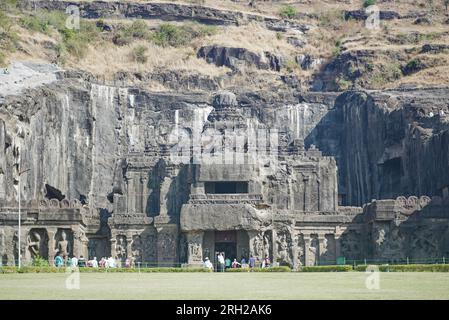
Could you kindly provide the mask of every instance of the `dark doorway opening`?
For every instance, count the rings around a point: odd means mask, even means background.
[[[205,190],[206,194],[233,194],[248,193],[248,182],[240,181],[237,182],[233,181],[229,181],[227,182],[206,182],[205,185]]]
[[[217,242],[219,243],[215,243],[215,249],[217,253],[224,252],[224,255],[225,259],[227,258],[231,259],[231,261],[235,258],[237,258],[237,252],[236,247],[237,247],[235,242]]]
[[[213,265],[218,266],[217,262],[217,258],[219,253],[224,253],[224,258],[233,261],[233,259],[237,258],[237,236],[236,231],[215,231],[215,260]]]

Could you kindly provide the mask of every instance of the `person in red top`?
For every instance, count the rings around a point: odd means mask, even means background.
[[[271,262],[268,256],[266,256],[263,262],[263,267],[267,267],[266,268],[270,267]]]
[[[232,263],[232,268],[238,268],[238,267],[242,265],[238,262],[237,261],[235,258]]]

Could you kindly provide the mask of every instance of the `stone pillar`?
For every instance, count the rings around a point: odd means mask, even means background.
[[[347,228],[342,228],[338,226],[337,226],[335,230],[334,236],[335,242],[335,253],[336,259],[342,255],[341,248],[341,236],[344,232],[346,229]]]
[[[304,187],[304,211],[308,211],[310,207],[310,188],[309,183],[310,177],[306,175],[303,179]]]
[[[272,257],[270,257],[272,263],[277,263],[278,254],[277,241],[276,242],[277,238],[276,230],[273,227],[272,234],[272,242],[271,247],[272,245]]]
[[[187,262],[189,266],[198,266],[203,264],[203,258],[202,253],[203,249],[202,248],[204,231],[191,231],[186,234],[187,246]]]
[[[340,235],[335,235],[335,254],[336,258],[340,257],[341,255],[341,240]]]
[[[319,254],[318,255],[318,261],[321,265],[322,260],[323,262],[324,256],[323,256],[327,249],[327,246],[325,246],[325,240],[326,242],[325,236],[326,235],[321,233],[319,234],[318,235],[319,248],[318,250]]]
[[[132,258],[132,246],[133,238],[131,233],[127,233],[126,236],[127,251],[126,249],[127,258],[130,259]]]
[[[52,266],[54,266],[54,260],[57,252],[56,247],[56,239],[55,239],[57,231],[57,228],[53,227],[49,227],[48,229],[47,227],[47,232],[49,240],[48,243],[48,256],[49,264]]]
[[[309,251],[311,239],[310,234],[304,234],[303,238],[304,242],[304,262],[305,266],[309,266],[310,264],[310,251]]]
[[[111,256],[114,257],[116,256],[116,244],[117,240],[116,239],[116,235],[113,235],[110,241],[111,247]]]

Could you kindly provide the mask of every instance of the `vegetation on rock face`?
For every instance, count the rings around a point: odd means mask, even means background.
[[[288,19],[292,19],[297,15],[297,11],[296,8],[290,5],[289,5],[282,7],[279,11],[279,15],[283,18]]]
[[[14,52],[16,49],[19,37],[18,37],[17,33],[12,30],[13,25],[13,21],[7,16],[3,10],[0,10],[0,66],[5,64],[5,61],[7,53]]]
[[[179,26],[169,23],[161,24],[158,30],[152,34],[151,39],[155,44],[161,46],[165,47],[169,46],[178,47],[190,43],[193,39],[207,36],[212,35],[216,33],[216,28],[212,26],[207,26],[201,25],[197,23],[192,23]]]
[[[376,0],[364,0],[363,6],[366,7],[370,7],[368,6],[374,5],[376,4]]]
[[[133,50],[133,57],[135,61],[139,63],[143,63],[147,62],[148,58],[146,55],[147,50],[148,51],[147,47],[146,47],[142,45],[137,45]]]
[[[449,74],[447,52],[419,52],[419,45],[447,45],[449,38],[444,24],[447,18],[444,14],[446,1],[433,2],[432,7],[425,0],[418,0],[415,6],[401,2],[387,5],[383,2],[368,0],[351,4],[342,2],[334,3],[318,0],[314,4],[281,2],[268,4],[257,1],[257,9],[240,3],[221,2],[211,7],[228,10],[227,15],[244,8],[255,13],[258,18],[248,20],[239,18],[236,24],[208,25],[190,21],[168,23],[163,20],[131,20],[119,18],[80,19],[80,30],[67,29],[65,23],[68,16],[62,11],[35,10],[26,12],[18,9],[16,0],[1,0],[0,5],[0,63],[3,67],[12,60],[27,57],[56,63],[91,72],[97,76],[112,78],[114,70],[129,71],[150,71],[171,68],[167,71],[198,73],[212,77],[225,75],[229,70],[208,64],[206,59],[197,58],[198,48],[211,45],[249,50],[264,59],[264,52],[271,53],[282,62],[282,67],[276,69],[277,75],[247,68],[231,75],[225,85],[236,85],[244,79],[256,84],[258,77],[272,83],[279,83],[279,76],[295,76],[304,85],[308,86],[323,74],[321,70],[347,53],[372,51],[369,59],[364,56],[350,55],[357,65],[354,73],[343,64],[333,68],[331,77],[324,77],[323,90],[344,90],[355,85],[370,89],[380,89],[406,83],[445,83]],[[366,6],[377,4],[381,10],[393,11],[404,17],[418,6],[432,20],[432,24],[414,24],[416,17],[381,21],[381,29],[373,32],[365,28],[365,22],[356,17],[346,18],[347,10],[360,10],[361,5]],[[319,61],[304,69],[298,62],[297,56],[309,56],[311,61]],[[276,11],[280,18],[273,26],[267,16]],[[296,25],[312,26],[306,31],[297,32]],[[301,19],[285,24],[281,19],[295,19],[301,12]],[[391,57],[383,59],[384,51],[391,52]],[[208,6],[213,2],[205,0],[204,5]],[[291,86],[282,79],[283,85]]]
[[[148,27],[144,21],[140,20],[135,20],[131,25],[127,26],[123,26],[119,28],[118,32],[114,35],[113,42],[117,45],[121,46],[130,44],[134,39],[149,40],[151,35]]]
[[[421,70],[425,67],[424,63],[418,58],[416,58],[409,61],[402,70],[404,74],[405,75],[409,75],[413,73],[417,72]]]

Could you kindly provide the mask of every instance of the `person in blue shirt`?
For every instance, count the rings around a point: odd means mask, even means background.
[[[61,254],[60,254],[56,256],[55,261],[55,265],[56,267],[60,267],[64,265],[64,261]]]
[[[232,263],[230,259],[228,258],[226,258],[225,261],[225,269],[231,268],[231,263]]]
[[[249,266],[251,269],[255,267],[255,265],[256,259],[252,256],[250,256],[249,261]]]

